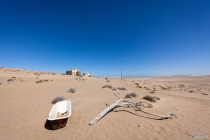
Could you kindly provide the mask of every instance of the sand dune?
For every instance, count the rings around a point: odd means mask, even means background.
[[[145,78],[128,78],[124,79],[110,78],[84,77],[80,79],[77,77],[49,72],[43,72],[19,69],[4,68],[0,68],[0,110],[1,114],[0,125],[1,123],[0,139],[22,139],[20,140],[28,139],[32,140],[39,139],[43,139],[60,140],[64,139],[85,140],[102,140],[106,139],[113,140],[124,140],[133,139],[131,140],[148,139],[154,140],[163,139],[193,139],[200,136],[210,137],[210,96],[210,76],[191,77],[189,76],[155,77]],[[115,109],[95,124],[91,126],[87,124],[104,109],[106,108],[106,104],[112,104],[116,99],[113,93],[117,93],[121,97],[125,97],[126,93],[134,92],[139,96],[133,99],[134,102],[146,102],[152,105],[152,108],[145,108],[146,111],[159,114],[167,114],[171,113],[176,114],[177,118],[162,120],[156,120],[156,117],[145,114],[141,112],[136,112],[131,108],[125,108],[121,107]],[[67,126],[61,129],[55,130],[50,130],[50,125],[46,122],[48,114],[52,106],[51,101],[58,96],[64,96],[72,102],[73,110],[73,116],[69,118]],[[156,102],[150,102],[141,98],[147,95],[155,96],[161,98]],[[110,85],[113,87],[123,87],[127,90],[114,90],[107,88],[101,88],[105,85]],[[74,88],[77,93],[71,93],[67,92],[70,88]]]

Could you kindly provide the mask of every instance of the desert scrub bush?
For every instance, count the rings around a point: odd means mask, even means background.
[[[3,84],[1,83],[0,83],[1,86]]]
[[[34,74],[34,75],[39,76],[42,74],[37,72],[35,73]]]
[[[106,82],[110,82],[112,81],[108,78],[105,78]]]
[[[76,90],[73,88],[71,88],[67,91],[71,93],[76,93]]]
[[[145,87],[144,88],[144,89],[149,90],[151,90],[149,88]]]
[[[148,93],[153,94],[156,92],[152,91]]]
[[[138,88],[142,88],[142,86],[135,86]]]
[[[148,96],[143,96],[145,97],[141,98],[151,102],[156,102],[156,101],[161,99],[159,97],[147,95]]]
[[[105,85],[101,88],[108,88],[112,89],[114,88],[110,85]]]
[[[36,83],[40,83],[45,82],[43,80],[40,80],[36,81]]]
[[[188,92],[191,93],[195,91],[191,90]]]
[[[135,85],[139,85],[139,83],[135,83]]]
[[[50,80],[45,79],[44,82],[48,82]]]
[[[135,104],[136,108],[144,109],[145,108],[153,108],[153,105],[149,103],[142,101],[144,102],[139,102]]]
[[[114,90],[112,91],[116,91],[118,89],[119,90],[123,90],[127,91],[126,88],[122,87],[117,87],[112,89]]]
[[[133,98],[137,97],[137,95],[134,91],[133,93],[129,93],[125,95],[125,98]]]
[[[114,88],[111,90],[115,91],[119,88]]]
[[[125,90],[126,92],[126,88],[122,87],[117,88],[120,90]]]
[[[15,79],[11,78],[6,81],[10,82],[14,82],[14,80]]]
[[[52,101],[51,103],[53,104],[57,104],[56,103],[61,101],[68,100],[64,97],[62,97],[58,96],[60,97],[55,97]]]

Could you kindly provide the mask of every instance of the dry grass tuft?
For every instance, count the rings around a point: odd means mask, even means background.
[[[112,89],[114,88],[110,85],[105,85],[101,88],[108,88]]]
[[[120,87],[113,88],[113,91],[120,90],[128,91],[125,89],[127,88],[121,87]]]
[[[139,84],[140,83],[136,83],[134,84],[138,86]]]
[[[142,88],[142,86],[135,86],[138,88]]]
[[[133,93],[129,93],[125,95],[125,98],[133,98],[137,97],[137,95],[134,91]]]
[[[14,80],[15,79],[11,78],[6,81],[10,82],[14,82]]]
[[[111,79],[109,78],[105,78],[106,82],[111,82]]]
[[[156,101],[161,99],[159,97],[147,95],[148,96],[143,96],[145,97],[141,98],[151,102],[156,102]]]
[[[73,88],[71,88],[67,91],[71,93],[76,93],[76,90]]]
[[[64,97],[57,97],[53,99],[51,103],[53,104],[57,104],[56,103],[61,101],[68,100]]]
[[[143,102],[136,103],[135,107],[136,105],[136,108],[144,109],[145,108],[153,108],[153,105],[149,103],[143,101]]]
[[[151,90],[147,87],[144,87],[144,89],[149,90]]]
[[[122,87],[118,87],[117,89],[127,91],[126,88]]]
[[[188,92],[191,93],[195,91],[191,90]]]
[[[37,80],[39,81],[36,81],[36,83],[43,83],[45,81],[41,80]]]

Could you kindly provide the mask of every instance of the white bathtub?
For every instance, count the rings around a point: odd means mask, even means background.
[[[54,104],[48,116],[48,120],[51,122],[53,130],[54,129],[56,129],[65,127],[67,123],[68,118],[71,116],[72,112],[71,106],[71,102],[67,100],[63,101],[57,102],[55,105]]]

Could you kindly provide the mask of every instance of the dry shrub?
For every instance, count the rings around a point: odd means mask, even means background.
[[[141,98],[151,102],[156,102],[156,101],[161,99],[159,97],[147,95],[148,96],[143,96],[145,97]]]
[[[195,91],[191,90],[189,92],[191,93]]]
[[[160,90],[166,90],[168,89],[160,85],[158,86],[162,89]]]
[[[36,76],[40,76],[42,74],[37,72],[36,72],[34,73]]]
[[[153,94],[156,92],[152,91],[148,93]]]
[[[71,93],[76,93],[76,90],[73,88],[71,88],[67,91]]]
[[[139,83],[135,83],[135,85],[139,85]]]
[[[112,89],[114,88],[110,85],[105,85],[101,88],[108,88]]]
[[[1,83],[0,83],[1,86],[3,84]]]
[[[11,78],[6,81],[10,82],[14,82],[14,80],[15,79]]]
[[[133,93],[129,93],[125,95],[125,98],[133,98],[137,97],[137,95],[134,91]]]
[[[142,88],[142,86],[135,86],[138,88]]]
[[[118,87],[117,89],[121,90],[125,90],[126,92],[126,88],[122,87]]]
[[[140,102],[135,104],[136,108],[144,109],[145,108],[153,108],[153,105],[149,103],[142,101],[144,102]]]
[[[57,104],[56,103],[61,101],[68,100],[64,97],[57,97],[53,99],[51,103],[53,104]]]
[[[149,90],[151,90],[149,88],[145,87],[144,88],[144,89]]]
[[[118,88],[113,88],[113,91],[116,91],[117,89]]]
[[[111,79],[109,78],[105,78],[106,82],[111,82]]]
[[[128,91],[125,89],[127,88],[121,87],[120,87],[113,88],[113,91],[120,90]]]
[[[50,80],[45,79],[44,82],[48,82]]]
[[[45,82],[43,80],[40,80],[36,81],[36,83],[40,83]]]
[[[182,84],[181,84],[177,86],[180,88],[184,88],[186,86]]]

